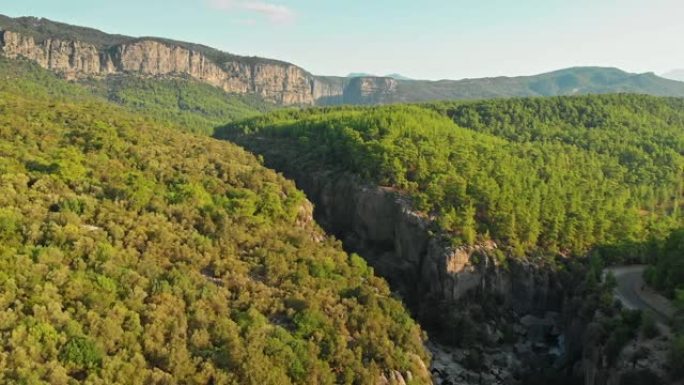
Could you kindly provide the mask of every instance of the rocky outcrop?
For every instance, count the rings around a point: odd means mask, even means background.
[[[584,336],[582,359],[575,364],[574,372],[584,380],[584,385],[601,385],[646,384],[654,385],[665,384],[682,384],[676,378],[672,378],[672,374],[668,358],[672,344],[673,335],[666,325],[658,325],[657,335],[647,336],[640,331],[622,347],[613,360],[609,358],[609,350],[606,345],[606,331],[602,324],[602,319],[606,316],[599,313],[589,326],[587,332]]]
[[[325,172],[306,173],[280,167],[285,174],[293,179],[315,204],[315,219],[327,230],[343,240],[346,249],[361,254],[402,298],[431,336],[429,347],[433,354],[432,378],[436,384],[516,384],[527,373],[538,371],[541,363],[547,368],[561,366],[565,355],[566,323],[562,316],[565,293],[554,271],[528,261],[509,258],[503,263],[497,245],[492,241],[473,246],[454,247],[438,235],[431,219],[412,210],[410,202],[401,194],[392,189],[364,184],[354,175]],[[474,316],[473,307],[483,311],[483,304],[496,297],[496,316],[488,315],[483,324],[470,326],[478,341],[473,348],[456,348],[446,335],[452,333],[460,334],[465,326],[456,326],[461,319],[471,323]]]
[[[229,59],[218,62],[204,53],[182,45],[153,39],[139,39],[127,38],[113,45],[105,46],[85,42],[55,38],[35,39],[31,36],[7,30],[0,30],[0,53],[9,58],[25,58],[70,80],[120,74],[157,77],[185,77],[217,87],[229,93],[258,95],[270,102],[285,105],[299,105],[374,104],[387,102],[397,90],[397,80],[390,78],[365,77],[352,79],[315,76],[292,64],[270,60],[226,55]]]
[[[251,93],[256,94],[271,102],[286,105],[310,105],[322,98],[341,98],[343,84],[320,80],[297,66],[288,63],[231,56],[232,59],[218,63],[201,52],[178,45],[149,39],[131,39],[122,43],[106,47],[99,47],[90,43],[49,38],[37,41],[31,36],[5,30],[0,32],[0,49],[3,55],[10,58],[22,57],[34,61],[42,67],[56,72],[69,79],[106,76],[113,74],[131,74],[145,76],[175,76],[188,77],[218,87],[227,92],[241,94]]]
[[[348,84],[344,90],[344,102],[350,104],[356,104],[369,105],[387,103],[392,101],[394,96],[397,94],[398,82],[396,79],[387,77],[372,77],[355,77],[350,79]]]
[[[79,74],[88,75],[98,74],[107,69],[107,65],[102,63],[99,50],[92,45],[75,42],[49,39],[37,45],[32,37],[23,35],[9,31],[0,31],[0,42],[3,54],[9,58],[23,57],[36,62],[41,67],[65,74],[68,78],[73,78]]]
[[[379,275],[383,276],[416,314],[430,313],[435,302],[446,303],[455,303],[467,296],[484,293],[499,296],[507,307],[521,314],[561,309],[563,292],[559,281],[549,272],[534,264],[521,260],[508,260],[505,266],[496,261],[497,246],[493,241],[474,246],[452,247],[440,237],[433,234],[434,227],[431,220],[413,211],[409,202],[400,194],[388,188],[364,185],[351,175],[328,175],[324,173],[311,173],[301,174],[294,170],[285,170],[316,205],[316,219],[326,229],[342,239],[347,249],[363,255],[375,269]]]

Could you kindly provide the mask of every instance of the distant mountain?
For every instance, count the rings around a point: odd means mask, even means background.
[[[413,79],[402,75],[397,73],[393,73],[385,76],[386,77],[392,78],[398,80],[413,80]]]
[[[9,59],[26,58],[68,79],[85,81],[118,77],[165,79],[189,79],[216,87],[228,94],[253,95],[276,105],[378,104],[453,99],[476,99],[520,96],[546,96],[609,93],[634,93],[684,97],[684,83],[659,77],[652,73],[638,74],[628,73],[615,68],[589,67],[571,68],[534,76],[432,81],[412,80],[397,74],[380,77],[362,73],[353,73],[346,77],[316,76],[298,66],[278,60],[234,55],[202,45],[153,37],[131,37],[109,34],[96,30],[32,17],[12,18],[0,15],[0,53]]]
[[[393,99],[386,102],[397,102],[454,99],[469,99],[511,97],[619,93],[632,93],[684,97],[684,84],[659,77],[652,73],[636,74],[626,72],[615,68],[595,67],[575,67],[533,76],[487,78],[477,79],[430,81],[397,81],[397,90],[393,95]]]
[[[663,76],[661,77],[665,78],[684,82],[684,69],[676,69],[661,75]]]
[[[397,73],[387,74],[389,75],[380,76],[368,73],[360,72],[353,72],[349,74],[348,73],[347,78],[368,77],[377,77],[392,78],[396,80],[414,80],[410,78]]]

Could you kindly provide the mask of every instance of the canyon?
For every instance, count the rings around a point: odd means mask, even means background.
[[[341,241],[345,249],[364,258],[379,276],[383,277],[428,334],[428,347],[432,354],[431,374],[436,385],[512,384],[556,384],[617,385],[655,373],[660,379],[667,376],[664,355],[669,345],[667,334],[652,339],[637,335],[612,359],[606,344],[605,320],[611,316],[588,304],[611,294],[587,287],[588,263],[562,257],[516,256],[493,241],[480,241],[472,246],[452,245],[430,216],[414,209],[409,197],[396,189],[373,184],[352,173],[311,165],[305,168],[276,148],[277,144],[264,137],[252,141],[218,130],[217,136],[237,143],[262,156],[266,166],[277,170],[296,183],[314,205],[313,216],[318,224]],[[636,346],[647,346],[647,350],[638,350]]]

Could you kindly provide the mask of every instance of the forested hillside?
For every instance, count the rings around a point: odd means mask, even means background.
[[[10,60],[0,57],[0,72],[4,78],[0,85],[1,89],[9,89],[27,96],[48,94],[57,97],[89,99],[94,97],[121,105],[129,111],[142,113],[151,118],[172,124],[184,131],[205,134],[213,133],[214,128],[230,121],[247,118],[274,109],[275,105],[268,103],[253,95],[234,95],[226,93],[217,88],[188,79],[140,78],[125,76],[112,76],[88,79],[81,82],[67,82],[50,72],[33,63],[22,60]]]
[[[602,67],[574,67],[531,76],[501,77],[474,79],[429,81],[420,81],[402,80],[398,81],[397,91],[384,102],[412,102],[442,100],[491,98],[531,97],[617,93],[631,93],[661,96],[684,96],[684,83],[662,78],[652,73],[635,74],[626,72],[616,68]]]
[[[18,384],[200,384],[376,384],[382,376],[398,381],[398,372],[417,383],[428,383],[423,362],[428,362],[421,333],[398,300],[393,299],[385,282],[377,277],[360,257],[343,253],[338,242],[326,237],[310,220],[310,207],[294,185],[261,165],[256,158],[234,145],[183,133],[150,115],[144,118],[93,96],[89,91],[50,76],[3,62],[3,75],[0,79],[0,345],[0,382]]]
[[[370,182],[403,190],[412,197],[416,208],[428,215],[435,215],[440,228],[451,234],[454,244],[468,244],[490,238],[506,244],[519,255],[536,251],[571,254],[582,254],[599,245],[619,246],[664,237],[681,221],[683,153],[684,143],[684,104],[681,100],[619,95],[538,99],[519,99],[433,105],[423,107],[399,106],[363,109],[349,108],[276,113],[233,124],[219,131],[219,136],[232,139],[265,156],[275,168],[284,163],[310,169],[326,168],[359,174]]]

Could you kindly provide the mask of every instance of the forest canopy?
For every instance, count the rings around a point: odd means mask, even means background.
[[[45,83],[29,76],[0,78],[0,362],[0,383],[69,385],[77,381],[92,384],[374,384],[390,371],[411,372],[416,383],[426,383],[424,362],[430,362],[423,344],[423,334],[399,301],[392,297],[387,286],[359,256],[346,254],[311,221],[311,207],[292,183],[262,166],[254,156],[232,144],[179,132],[176,126],[157,122],[154,116],[142,116],[95,97],[83,89],[51,77]]]
[[[230,124],[218,131],[216,136],[230,139],[265,157],[268,164],[276,168],[326,169],[357,174],[370,183],[396,187],[412,197],[416,209],[436,217],[439,227],[449,233],[456,244],[471,244],[482,238],[494,238],[519,255],[537,251],[581,255],[596,246],[640,242],[653,238],[662,239],[681,222],[684,158],[684,100],[628,95],[597,96],[442,103],[419,106],[353,107],[296,111],[282,111]]]

